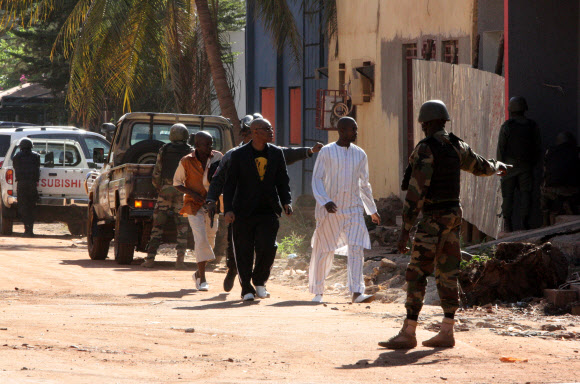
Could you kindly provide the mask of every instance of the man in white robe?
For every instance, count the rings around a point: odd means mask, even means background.
[[[335,251],[345,245],[348,249],[348,287],[353,296],[352,301],[356,303],[371,302],[375,296],[364,294],[365,288],[363,273],[364,254],[363,249],[370,249],[370,240],[363,216],[363,209],[371,216],[374,223],[380,224],[380,218],[373,197],[369,179],[368,162],[366,154],[362,149],[352,143],[356,140],[358,127],[356,121],[348,116],[340,119],[337,125],[339,136],[338,141],[323,147],[319,154],[313,171],[312,184],[313,193],[316,200],[315,216],[317,224],[312,240],[312,254],[309,272],[309,282],[310,292],[316,295],[312,301],[323,302],[324,280],[330,272]]]

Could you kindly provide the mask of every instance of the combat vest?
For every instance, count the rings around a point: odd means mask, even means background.
[[[189,145],[185,143],[180,142],[176,143],[170,142],[172,143],[165,144],[162,148],[162,157],[161,178],[165,183],[165,180],[173,180],[174,175],[177,168],[181,159],[185,156],[192,152],[193,148]]]
[[[536,145],[534,141],[534,129],[536,124],[532,120],[528,119],[523,123],[518,122],[514,119],[510,119],[505,122],[507,130],[506,129],[507,137],[504,157],[507,162],[517,165],[527,164],[532,165],[536,162]]]
[[[39,173],[40,155],[37,153],[30,150],[22,150],[18,153],[17,153],[13,159],[13,166],[15,171],[16,181],[25,183],[26,182],[32,182],[36,183],[39,178]]]
[[[460,182],[460,165],[461,161],[458,151],[460,139],[451,133],[449,135],[451,143],[442,142],[431,136],[422,140],[419,144],[424,143],[428,145],[434,157],[433,166],[433,173],[430,185],[425,198],[433,203],[425,203],[424,207],[424,211],[454,207],[459,206]]]

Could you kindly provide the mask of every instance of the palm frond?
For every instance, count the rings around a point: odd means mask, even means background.
[[[0,0],[0,29],[8,28],[9,29],[16,25],[33,24],[41,18],[43,18],[52,10],[53,0]]]

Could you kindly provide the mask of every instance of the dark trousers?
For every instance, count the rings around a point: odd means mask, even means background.
[[[28,182],[24,181],[19,181],[17,185],[17,191],[18,211],[20,219],[25,226],[26,232],[32,232],[32,227],[34,223],[36,203],[38,198],[37,185],[35,181]]]
[[[232,231],[234,247],[234,254],[240,281],[242,288],[242,296],[249,293],[256,293],[254,286],[264,286],[268,279],[275,257],[277,249],[276,237],[279,227],[278,217],[273,214],[271,215],[256,215],[249,217],[237,217],[232,226]]]
[[[503,201],[502,204],[502,213],[504,218],[512,219],[514,200],[516,188],[519,190],[520,196],[520,214],[525,226],[526,225],[525,221],[529,218],[532,200],[533,174],[533,169],[529,168],[522,169],[513,169],[505,176],[501,180],[501,188]]]
[[[232,239],[232,229],[233,225],[229,223],[228,228],[227,238],[226,261],[226,265],[228,269],[228,271],[236,272],[237,273],[236,261],[234,257],[234,251]]]

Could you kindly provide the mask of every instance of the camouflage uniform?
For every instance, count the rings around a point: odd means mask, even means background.
[[[414,226],[420,211],[423,210],[423,218],[419,221],[413,244],[411,259],[406,270],[407,292],[406,308],[409,315],[418,315],[423,305],[427,279],[434,271],[441,305],[445,313],[453,313],[457,310],[459,302],[458,298],[457,277],[459,273],[460,253],[459,235],[462,213],[458,198],[447,200],[432,200],[427,197],[434,172],[434,155],[429,145],[423,140],[415,148],[410,158],[412,170],[403,210],[404,229],[408,231]],[[459,156],[460,168],[477,176],[494,175],[498,167],[495,160],[486,160],[472,151],[468,144],[456,138],[456,143],[453,147]],[[452,144],[450,136],[445,130],[440,130],[432,136],[439,142]]]
[[[179,211],[183,208],[183,194],[173,187],[173,179],[162,177],[163,149],[161,149],[158,155],[153,174],[153,183],[156,188],[160,190],[154,211],[153,218],[153,226],[150,239],[147,248],[147,260],[153,260],[161,243],[164,227],[168,220],[172,220],[175,222],[177,231],[177,242],[176,249],[178,257],[185,255],[187,244],[187,239],[189,228],[189,224],[186,216],[179,215]]]

